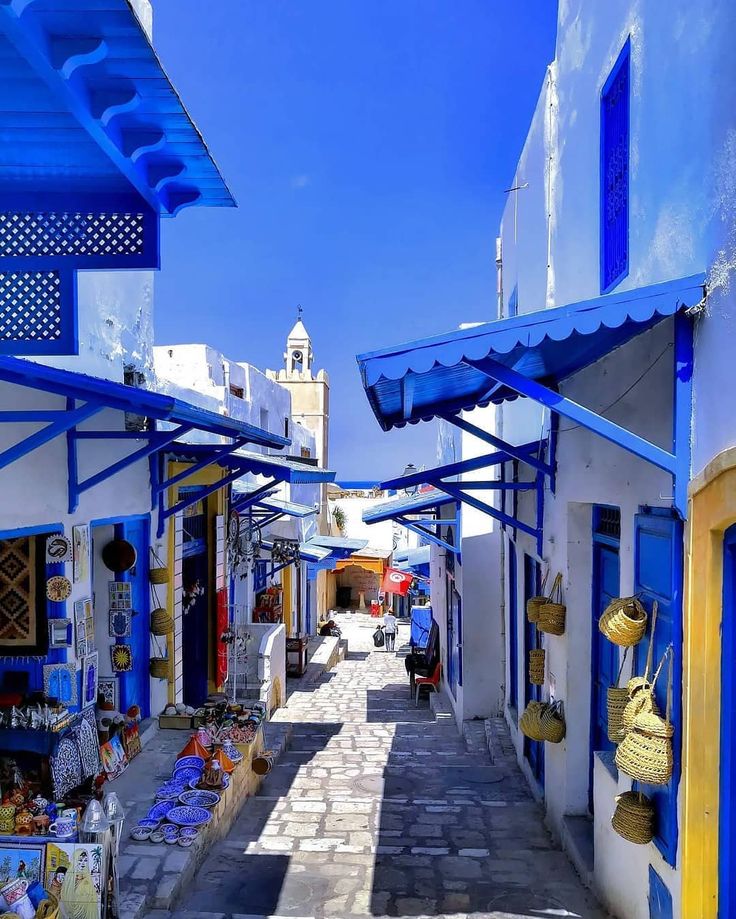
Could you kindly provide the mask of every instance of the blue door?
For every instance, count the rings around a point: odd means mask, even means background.
[[[140,518],[125,521],[115,526],[115,537],[129,541],[136,549],[136,565],[122,575],[120,579],[131,582],[132,607],[131,634],[129,639],[119,639],[115,643],[129,643],[132,649],[133,671],[119,674],[120,699],[121,709],[124,713],[133,705],[139,705],[143,719],[150,716],[150,681],[149,670],[150,646],[149,535],[149,518]]]
[[[722,626],[722,654],[721,677],[722,683],[720,751],[719,863],[719,919],[729,919],[736,909],[736,810],[736,735],[733,722],[734,704],[736,700],[736,668],[733,664],[736,647],[736,526],[731,526],[724,536]]]
[[[673,648],[672,724],[674,728],[673,745],[674,762],[673,777],[667,786],[641,786],[641,790],[652,798],[656,813],[656,834],[654,842],[669,864],[675,865],[677,846],[677,791],[680,774],[681,708],[683,540],[682,524],[669,509],[648,509],[635,517],[635,571],[634,590],[649,612],[655,600],[658,604],[658,616],[655,631],[653,659],[656,663],[671,643]],[[656,687],[656,699],[661,712],[665,713],[667,697],[667,674],[666,665]],[[638,674],[644,671],[651,621],[649,616],[646,639],[637,645],[635,658]]]
[[[540,701],[542,687],[529,683],[527,662],[530,650],[541,647],[541,634],[534,623],[530,623],[525,615],[524,669],[525,673],[525,705],[531,700]],[[524,560],[524,608],[529,598],[539,595],[541,588],[541,572],[539,563],[529,555],[525,553]],[[544,743],[524,738],[524,753],[530,765],[532,773],[542,788],[544,784]]]
[[[460,672],[460,650],[459,646],[460,638],[460,598],[455,586],[454,579],[448,577],[446,581],[447,589],[447,612],[446,616],[447,634],[447,672],[446,676],[447,684],[454,698],[457,698],[457,685],[461,681]]]
[[[589,809],[593,813],[593,769],[595,752],[615,750],[615,744],[607,739],[607,690],[616,683],[619,665],[618,646],[607,640],[599,631],[598,624],[601,615],[611,601],[620,595],[620,565],[619,554],[620,532],[620,514],[619,509],[596,507],[593,514],[593,543],[591,689],[591,725],[589,763]]]
[[[510,708],[518,709],[518,615],[517,578],[517,564],[516,547],[514,543],[509,541],[507,547],[507,554],[508,564],[507,575],[509,606],[509,635],[508,650],[509,672],[508,704]]]

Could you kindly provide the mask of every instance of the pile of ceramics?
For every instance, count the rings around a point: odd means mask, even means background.
[[[206,706],[205,724],[192,735],[176,761],[171,777],[156,791],[156,802],[145,818],[132,828],[131,835],[134,840],[189,847],[212,818],[212,810],[219,804],[221,793],[229,786],[230,776],[244,757],[236,745],[254,742],[260,724],[265,719],[266,711],[258,702],[252,710],[243,710],[241,706],[230,706],[219,700]]]

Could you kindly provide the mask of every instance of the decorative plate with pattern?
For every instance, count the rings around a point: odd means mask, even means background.
[[[184,806],[175,807],[168,811],[167,818],[170,822],[182,826],[199,826],[208,823],[212,818],[212,813],[204,807],[192,806]]]
[[[178,782],[182,784],[186,784],[192,781],[199,781],[202,775],[202,769],[194,767],[180,767],[174,770],[173,777],[174,782]]]
[[[68,734],[60,739],[56,753],[51,760],[51,771],[55,794],[57,799],[62,797],[83,782],[83,768],[79,748],[74,738]]]
[[[204,768],[205,762],[202,757],[195,755],[189,755],[177,759],[175,763],[174,769],[185,768],[183,767],[195,768],[201,771]]]
[[[117,644],[110,647],[112,668],[114,672],[130,672],[133,668],[132,651],[130,646],[125,644]]]
[[[46,585],[46,594],[48,599],[55,602],[62,602],[70,597],[72,590],[72,585],[70,580],[64,576],[59,576],[50,577]]]
[[[161,801],[154,805],[149,811],[147,815],[148,819],[153,820],[160,820],[167,819],[170,812],[175,806],[173,801]]]
[[[181,793],[179,800],[182,804],[196,807],[211,808],[218,804],[220,800],[220,796],[216,792],[205,790],[194,790]]]

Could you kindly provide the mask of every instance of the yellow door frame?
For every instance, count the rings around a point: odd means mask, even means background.
[[[721,707],[721,633],[723,578],[723,535],[736,520],[736,448],[730,448],[717,456],[690,484],[689,517],[686,544],[686,566],[683,675],[684,710],[682,832],[682,916],[715,919],[718,915],[720,731]]]

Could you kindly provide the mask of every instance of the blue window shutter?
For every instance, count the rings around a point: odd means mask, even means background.
[[[666,786],[636,786],[652,799],[656,814],[656,834],[654,842],[668,863],[674,866],[676,859],[678,830],[677,821],[677,795],[680,776],[681,715],[683,538],[681,522],[666,509],[648,509],[635,517],[635,572],[634,593],[639,595],[646,609],[650,612],[654,601],[658,602],[658,616],[655,631],[653,657],[655,667],[670,643],[673,647],[672,723],[674,728],[673,745],[674,766],[672,779]],[[651,615],[647,627],[647,636],[636,648],[635,661],[636,673],[643,673],[651,626]],[[661,712],[665,713],[667,688],[667,665],[665,665],[656,687],[657,704]]]
[[[601,162],[600,171],[601,193],[600,212],[601,232],[601,292],[609,292],[629,271],[629,190],[630,122],[630,41],[627,40],[603,88],[601,96]]]
[[[673,919],[673,906],[672,897],[670,892],[659,875],[650,864],[649,869],[649,913],[650,919]]]
[[[515,285],[511,292],[508,303],[508,319],[518,315],[518,285]]]

